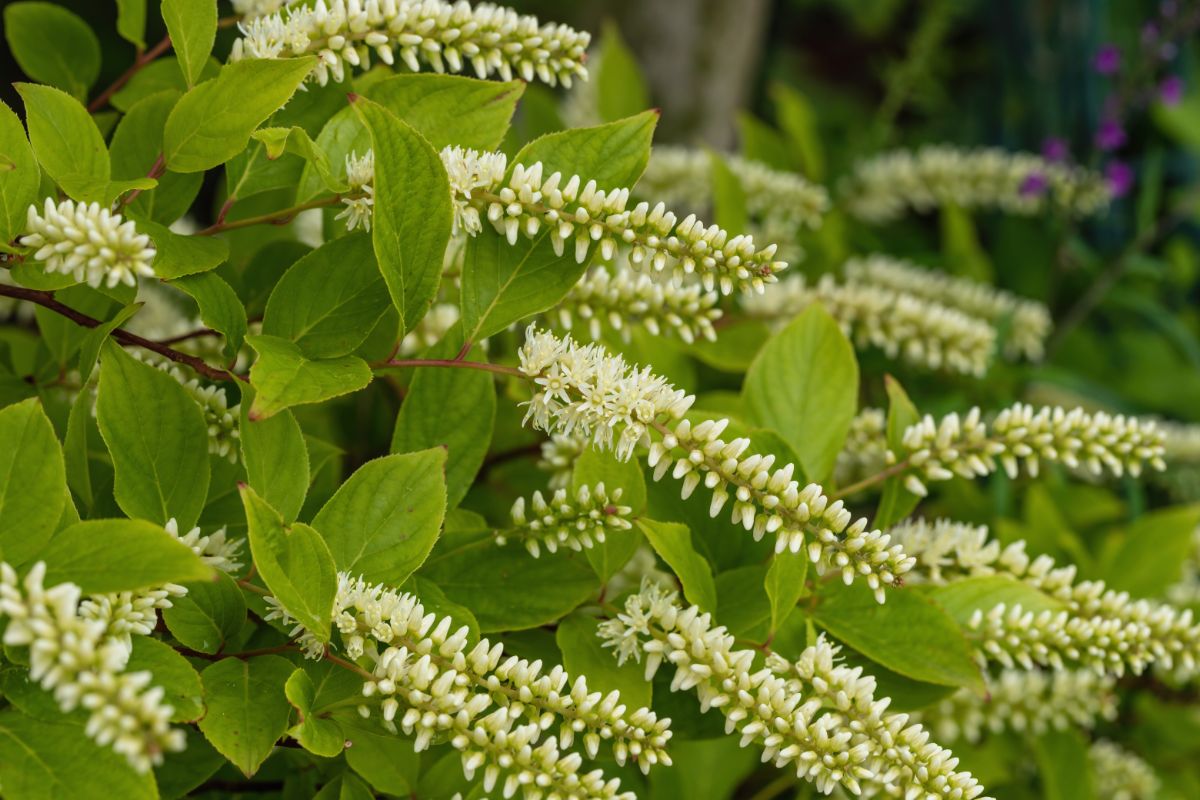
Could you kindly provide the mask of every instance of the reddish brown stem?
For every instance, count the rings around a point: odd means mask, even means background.
[[[87,109],[90,113],[94,113],[102,109],[108,104],[114,94],[127,84],[131,78],[147,65],[168,50],[171,45],[170,36],[165,36],[160,42],[150,49],[138,55],[132,65],[94,99],[88,104]]]

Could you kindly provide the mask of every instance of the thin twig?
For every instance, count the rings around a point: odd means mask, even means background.
[[[334,205],[339,201],[340,197],[336,195],[328,198],[323,198],[278,211],[234,221],[226,221],[219,215],[216,223],[209,227],[199,231],[193,234],[199,236],[209,236],[224,232],[261,224],[271,224],[280,225],[289,223],[302,211]],[[224,208],[221,213],[227,213]]]
[[[153,47],[145,52],[138,55],[133,64],[87,106],[87,110],[91,113],[95,113],[105,107],[110,101],[112,96],[123,87],[134,75],[169,49],[171,45],[169,34]]]

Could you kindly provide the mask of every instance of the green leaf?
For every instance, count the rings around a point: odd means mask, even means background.
[[[175,52],[189,87],[196,83],[206,63],[214,45],[217,27],[217,11],[216,4],[207,0],[162,0],[161,11]]]
[[[1060,602],[1031,586],[1009,575],[993,575],[959,579],[950,584],[930,589],[926,594],[960,624],[966,624],[976,610],[985,612],[1002,603],[1009,607],[1019,605],[1026,610],[1036,613],[1047,610],[1058,611],[1063,607]],[[890,601],[894,592],[888,595]]]
[[[611,499],[614,490],[621,489],[620,505],[629,506],[636,517],[646,512],[647,490],[641,467],[637,459],[621,462],[611,453],[590,448],[583,451],[576,459],[572,469],[571,492],[577,492],[583,486],[593,487],[602,482]],[[605,541],[585,550],[584,554],[600,579],[605,582],[626,564],[643,541],[639,531],[632,529],[626,531],[606,530]]]
[[[384,729],[376,719],[345,718],[340,720],[347,740],[350,744],[345,755],[347,764],[360,775],[378,792],[401,797],[411,797],[420,771],[420,754],[415,752],[410,742]]]
[[[203,653],[214,654],[222,651],[227,643],[239,635],[246,621],[246,604],[242,593],[232,578],[225,574],[218,572],[214,581],[195,582],[187,585],[188,592],[185,596],[172,599],[171,607],[164,609],[162,615],[167,628],[180,643],[189,648]]]
[[[67,427],[63,442],[63,450],[68,487],[89,510],[94,504],[94,498],[89,461],[89,431],[95,424],[91,416],[93,406],[92,399],[89,392],[81,392],[72,403],[68,418]]]
[[[1045,800],[1092,800],[1097,797],[1089,758],[1087,741],[1081,732],[1074,730],[1053,730],[1038,735],[1032,743],[1042,786],[1041,797]]]
[[[966,210],[952,203],[947,203],[940,206],[940,217],[942,240],[942,250],[947,264],[953,265],[957,273],[980,282],[991,283],[994,271],[990,260],[979,240],[975,225],[970,213]]]
[[[825,160],[817,123],[817,115],[807,97],[795,89],[780,83],[775,83],[771,86],[770,93],[775,104],[778,120],[791,146],[800,158],[803,174],[815,181],[823,181],[825,172]]]
[[[32,79],[57,87],[82,100],[99,74],[101,59],[99,42],[95,34],[84,20],[69,10],[50,2],[16,2],[8,5],[4,11],[4,32],[11,52],[23,72]]]
[[[181,95],[189,89],[177,58],[172,54],[168,54],[153,61],[140,70],[119,90],[110,98],[112,107],[123,112],[128,112],[137,103],[154,94],[170,89]],[[215,76],[219,73],[221,65],[215,58],[209,58],[201,75],[201,79],[206,80]],[[162,127],[156,133],[161,137]]]
[[[246,146],[252,132],[275,111],[286,103],[311,70],[315,59],[306,57],[295,59],[254,59],[235,62],[222,67],[217,77],[196,85],[177,104],[168,118],[164,132],[164,151],[167,167],[174,172],[198,172],[212,168],[234,157]]]
[[[77,99],[57,89],[34,84],[18,83],[16,87],[25,104],[30,143],[39,163],[49,176],[72,198],[81,201],[96,201],[103,198],[110,176],[110,163],[104,141],[94,121]]]
[[[887,445],[895,453],[905,453],[903,445],[904,432],[919,421],[920,414],[899,382],[890,375],[885,375],[884,379],[889,402],[886,427]],[[886,480],[873,525],[878,528],[886,528],[906,518],[916,507],[921,498],[904,488],[903,476],[896,476]]]
[[[158,800],[153,774],[137,774],[124,759],[110,747],[100,746],[86,736],[82,724],[30,718],[12,708],[0,712],[0,779],[7,800],[110,800],[116,796],[126,800]]]
[[[311,168],[320,179],[325,190],[336,193],[345,192],[349,185],[336,175],[326,154],[301,126],[293,126],[289,128],[279,127],[261,128],[252,134],[252,138],[263,143],[266,149],[267,159],[274,160],[287,153],[299,156],[306,162],[306,169]]]
[[[212,271],[178,278],[171,284],[188,294],[196,301],[202,323],[224,335],[225,340],[223,353],[232,360],[241,349],[248,327],[246,310],[235,292],[219,274]]]
[[[315,403],[356,391],[368,385],[372,378],[371,370],[365,361],[354,356],[326,359],[310,359],[304,355],[297,345],[285,339],[264,335],[248,335],[245,340],[258,352],[258,358],[250,370],[251,382],[257,393],[249,413],[253,419],[263,419],[292,406]]]
[[[229,258],[229,246],[227,241],[215,237],[183,235],[171,231],[167,226],[140,218],[136,223],[140,231],[149,235],[154,243],[156,254],[152,265],[157,276],[163,280],[170,280],[187,275],[207,272],[214,269]]]
[[[493,376],[480,369],[417,369],[396,419],[390,450],[395,453],[412,452],[432,447],[445,447],[447,507],[456,507],[467,494],[482,464],[491,442],[496,408],[496,391]],[[445,340],[426,355],[431,358],[453,358],[458,349],[452,337]],[[476,346],[466,357],[473,360],[486,361],[486,354]]]
[[[640,519],[637,524],[655,551],[671,568],[680,580],[685,598],[691,603],[700,606],[703,610],[715,612],[717,607],[717,594],[710,565],[694,548],[689,528],[683,524]]]
[[[148,636],[133,636],[132,649],[126,668],[129,672],[145,671],[151,673],[153,686],[162,688],[165,692],[164,700],[173,707],[172,722],[195,722],[204,715],[203,691],[199,674],[186,659],[170,646]]]
[[[36,554],[52,536],[68,497],[66,490],[66,471],[63,454],[55,433],[38,400],[33,398],[0,409],[0,455],[0,559],[19,566]]]
[[[461,299],[464,332],[468,341],[479,341],[530,315],[547,310],[561,300],[585,271],[589,259],[577,263],[572,247],[566,247],[562,256],[555,255],[547,229],[531,240],[522,236],[514,246],[487,224],[483,230],[468,242],[464,256]],[[647,112],[634,117],[609,124],[547,135],[528,144],[511,160],[511,165],[541,162],[547,174],[560,170],[566,176],[578,174],[606,189],[633,186],[646,166],[657,113]]]
[[[374,800],[375,796],[364,781],[351,772],[344,772],[325,784],[318,793],[314,796],[314,800]]]
[[[820,601],[811,614],[815,622],[839,640],[899,674],[918,680],[942,685],[965,686],[984,692],[983,677],[971,654],[966,638],[950,614],[931,599],[911,590],[889,591],[886,604],[878,604],[862,580],[848,587],[836,580],[819,589]]]
[[[279,511],[286,522],[294,521],[302,508],[306,495],[310,478],[308,453],[300,427],[290,411],[282,411],[267,419],[250,420],[249,416],[250,400],[244,392],[241,405],[240,434],[241,451],[249,485],[268,503]]]
[[[140,179],[152,170],[162,151],[164,126],[167,118],[182,94],[178,89],[165,89],[146,96],[130,107],[118,124],[112,136],[109,148],[112,178],[117,179]],[[200,189],[203,177],[200,173],[186,174],[167,172],[160,176],[156,188],[139,193],[127,206],[128,215],[137,219],[148,219],[167,225],[175,221],[187,211]]]
[[[284,693],[284,687],[293,670],[293,664],[278,656],[269,655],[245,659],[227,658],[210,665],[201,674],[208,711],[198,726],[212,745],[248,777],[254,774],[273,749],[275,743],[287,730],[291,708]]]
[[[0,167],[0,245],[5,245],[25,232],[28,207],[37,201],[41,174],[27,139],[24,127],[15,113],[5,104],[0,101],[0,151],[7,161]]]
[[[132,303],[118,310],[111,318],[85,334],[79,348],[79,355],[78,366],[81,382],[87,383],[94,369],[101,349],[111,334],[142,308],[142,303]]]
[[[831,473],[835,459],[845,439],[857,407],[858,367],[853,348],[836,323],[823,308],[814,305],[767,342],[753,362],[743,384],[743,396],[750,411],[759,423],[780,433],[795,450],[808,480],[823,483]]]
[[[532,559],[520,544],[497,546],[489,535],[429,559],[420,574],[435,583],[450,600],[466,607],[476,616],[482,633],[533,628],[558,620],[595,594],[599,583],[587,562],[577,554],[563,552]]]
[[[322,536],[310,526],[301,523],[285,526],[279,514],[257,495],[252,488],[243,486],[240,490],[248,524],[248,536],[255,566],[269,589],[284,610],[318,640],[324,643],[329,640],[334,598],[337,588],[337,576],[333,558]]]
[[[601,639],[597,632],[600,621],[597,617],[580,614],[572,614],[560,622],[556,631],[556,642],[562,653],[562,665],[572,677],[586,676],[589,691],[607,693],[615,690],[620,692],[621,701],[631,710],[641,707],[649,707],[652,699],[652,684],[644,679],[642,666],[630,660],[619,667],[612,649],[603,647]]]
[[[114,494],[121,509],[131,516],[163,523],[174,516],[183,531],[195,525],[206,498],[210,477],[207,428],[200,407],[187,391],[170,375],[134,359],[109,339],[103,347],[97,405],[97,419],[101,433],[112,457],[115,474]]]
[[[736,636],[755,641],[765,641],[770,634],[772,607],[765,590],[768,570],[767,564],[754,564],[724,571],[717,575],[715,581],[718,599],[716,617]]]
[[[404,589],[418,596],[427,613],[450,617],[452,621],[452,629],[456,630],[461,627],[468,627],[468,641],[477,641],[480,635],[478,622],[473,613],[463,605],[451,601],[437,585],[419,574],[413,574],[403,585]]]
[[[438,152],[414,129],[379,105],[364,98],[353,99],[354,108],[371,134],[374,153],[374,211],[372,237],[376,257],[394,304],[400,314],[400,329],[404,333],[414,328],[432,305],[440,281],[445,250],[451,234],[452,214],[448,180]]]
[[[116,27],[119,35],[127,41],[133,44],[140,50],[145,50],[146,5],[148,0],[116,0],[117,6],[117,16]]]
[[[1153,597],[1161,595],[1164,588],[1181,580],[1183,567],[1193,550],[1193,536],[1200,522],[1200,503],[1191,505],[1162,509],[1141,515],[1130,524],[1121,544],[1109,561],[1110,565],[1104,576],[1110,588],[1117,591],[1126,591],[1137,597]]]
[[[795,554],[784,552],[773,556],[766,578],[765,589],[771,605],[771,631],[777,631],[794,609],[798,600],[805,594],[805,581],[809,560],[802,554]]]
[[[618,27],[611,21],[606,21],[600,39],[600,49],[592,79],[595,83],[596,109],[602,121],[608,122],[635,115],[650,106],[649,90],[635,57],[622,38]]]
[[[310,358],[330,358],[348,355],[359,347],[390,307],[384,282],[377,265],[370,238],[363,234],[352,234],[331,241],[298,260],[278,282],[267,304],[262,327],[262,333],[289,339]]]
[[[746,206],[746,195],[739,178],[734,174],[724,159],[717,152],[711,152],[710,157],[711,183],[713,192],[714,223],[726,230],[731,231],[744,231],[748,229],[748,216]]]
[[[142,520],[128,519],[100,519],[78,522],[57,533],[38,557],[47,563],[46,585],[68,582],[76,583],[85,594],[132,591],[168,583],[209,580],[214,576],[212,568],[203,563],[193,550],[160,526]]]
[[[338,570],[364,576],[365,580],[398,585],[423,563],[437,540],[446,508],[445,469],[447,452],[440,447],[419,452],[391,455],[368,462],[358,469],[314,517],[313,524],[325,537]]]
[[[338,723],[326,717],[318,716],[313,710],[316,699],[316,688],[308,674],[302,669],[296,669],[285,683],[285,693],[289,702],[299,713],[299,722],[289,730],[288,734],[297,740],[306,750],[320,756],[331,757],[339,755],[345,747],[346,741]]]

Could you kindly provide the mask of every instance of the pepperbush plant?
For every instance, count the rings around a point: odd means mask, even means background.
[[[1194,738],[1200,627],[1189,609],[1200,597],[1199,511],[1163,480],[1197,459],[1194,429],[1034,391],[1022,364],[1042,360],[1056,321],[1042,302],[887,253],[890,229],[908,215],[939,214],[964,231],[974,215],[1009,215],[1054,232],[1112,212],[1112,176],[1039,155],[941,145],[863,156],[838,180],[826,180],[808,140],[803,177],[748,146],[741,156],[653,145],[657,115],[615,30],[587,57],[590,34],[493,5],[435,0],[236,0],[227,18],[211,0],[117,1],[116,27],[138,56],[111,87],[97,88],[101,47],[85,21],[52,2],[12,2],[3,12],[22,108],[0,108],[0,320],[0,695],[0,790],[5,798],[174,797],[272,791],[286,797],[765,798],[814,792],[924,798],[1018,796],[1143,798],[1197,784],[1194,766],[1173,776],[1114,720],[1175,715]],[[578,126],[544,132],[521,98],[552,86]],[[155,45],[144,37],[160,16],[168,36]]]

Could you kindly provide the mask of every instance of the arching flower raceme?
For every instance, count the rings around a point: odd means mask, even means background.
[[[743,748],[752,744],[763,748],[763,760],[790,769],[828,795],[839,785],[856,795],[875,788],[900,796],[976,798],[984,789],[969,773],[956,772],[957,758],[931,742],[919,725],[908,726],[906,715],[884,713],[889,701],[874,699],[874,680],[857,670],[834,665],[836,650],[822,637],[793,664],[771,657],[768,667],[755,669],[755,650],[736,649],[734,636],[696,606],[680,607],[676,594],[646,583],[640,592],[627,598],[623,613],[601,624],[598,633],[620,662],[645,657],[645,673],[648,681],[665,662],[674,668],[671,691],[695,690],[703,712],[715,707],[726,717],[726,733],[740,733]]]
[[[30,206],[27,215],[27,233],[18,240],[23,247],[37,248],[30,258],[43,262],[46,272],[70,275],[94,288],[103,285],[110,288],[123,284],[135,287],[138,277],[155,277],[151,264],[157,254],[149,236],[138,232],[133,221],[128,221],[95,203],[88,204],[67,200],[57,204],[48,197],[40,214],[36,204]]]
[[[1116,719],[1117,703],[1114,678],[1087,670],[1046,671],[1034,670],[1004,670],[988,680],[986,693],[982,694],[973,689],[961,689],[920,714],[920,718],[944,741],[964,740],[974,743],[981,741],[986,734],[1010,731],[1039,735],[1050,730],[1065,730],[1072,727],[1092,729],[1098,721]]]
[[[341,83],[353,68],[368,69],[373,55],[390,66],[398,59],[409,69],[417,73],[424,63],[438,72],[463,72],[468,64],[479,79],[497,75],[506,81],[516,77],[569,87],[575,79],[588,77],[583,61],[591,36],[563,25],[539,24],[537,19],[497,5],[427,0],[319,0],[311,7],[295,6],[239,23],[242,36],[234,42],[230,59],[277,58],[316,54],[318,61],[311,78],[324,85],[331,79]]]
[[[346,219],[347,230],[352,231],[358,227],[370,232],[374,205],[374,159],[373,150],[369,150],[360,158],[355,151],[346,156],[346,171],[349,190],[340,200],[345,207],[334,219]]]
[[[943,369],[979,376],[986,372],[995,348],[996,332],[993,326],[984,320],[929,300],[899,291],[858,283],[839,284],[831,275],[825,275],[814,285],[809,285],[801,274],[789,278],[762,296],[746,295],[741,301],[747,316],[786,322],[814,304],[824,307],[858,348],[873,346],[883,350],[886,355],[933,369]]]
[[[631,799],[632,793],[620,793],[618,779],[605,780],[600,770],[581,773],[582,755],[564,752],[579,737],[589,758],[595,757],[602,742],[608,742],[619,765],[632,758],[645,773],[656,763],[671,763],[664,748],[670,737],[669,722],[645,708],[629,710],[615,691],[607,694],[590,691],[582,675],[572,679],[560,666],[544,672],[542,663],[505,655],[502,646],[483,639],[471,648],[466,626],[452,631],[452,619],[427,612],[416,597],[340,573],[333,620],[349,658],[370,658],[372,677],[364,683],[360,712],[368,716],[378,710],[386,727],[414,736],[416,751],[425,750],[435,739],[444,740],[461,753],[463,769],[469,780],[482,767],[484,788],[490,792],[501,783],[503,796],[510,797],[520,788],[531,800],[547,796]],[[309,631],[297,627],[309,656],[319,657],[324,648]],[[544,736],[544,732],[557,722],[558,736]],[[289,621],[281,608],[276,615]]]
[[[548,502],[540,492],[535,492],[527,506],[524,498],[519,498],[511,509],[512,527],[496,531],[496,540],[501,546],[511,540],[520,541],[535,558],[539,557],[542,546],[553,554],[561,547],[579,551],[604,542],[608,531],[628,530],[633,526],[629,519],[633,510],[628,506],[618,505],[623,491],[619,487],[609,492],[602,481],[591,487],[583,485],[570,497],[566,488],[557,489]]]
[[[37,562],[22,580],[8,562],[0,563],[0,615],[8,619],[3,638],[5,646],[29,648],[29,678],[51,693],[64,713],[81,707],[89,714],[84,730],[90,738],[124,756],[137,771],[145,773],[162,762],[164,754],[185,748],[184,732],[168,725],[174,709],[164,701],[165,690],[152,684],[151,672],[124,672],[129,653],[111,636],[102,621],[86,618],[80,613],[81,591],[74,583],[61,583],[49,588],[44,587],[45,563]]]
[[[918,563],[912,573],[913,581],[947,582],[955,578],[998,574],[1011,576],[1042,592],[1048,599],[1036,610],[1002,603],[987,609],[977,608],[967,624],[980,661],[997,661],[1010,669],[1016,664],[1031,670],[1035,664],[1060,670],[1068,666],[1083,666],[1101,674],[1123,675],[1127,668],[1138,674],[1153,663],[1189,674],[1200,668],[1200,626],[1194,622],[1192,612],[1109,589],[1102,580],[1076,581],[1076,565],[1057,567],[1049,556],[1028,557],[1022,539],[1001,548],[998,542],[986,540],[987,528],[943,520],[932,523],[913,519],[888,531]]]
[[[876,408],[864,408],[852,419],[846,439],[837,457],[834,468],[834,479],[838,486],[846,486],[882,471],[887,465],[886,411]]]
[[[687,499],[701,483],[712,492],[710,515],[715,517],[732,500],[731,520],[759,538],[769,533],[776,538],[776,552],[805,550],[821,572],[836,570],[847,584],[860,575],[883,603],[883,586],[896,583],[912,562],[883,532],[868,529],[866,519],[855,520],[841,501],[832,501],[817,483],[802,487],[792,477],[796,469],[791,463],[774,469],[775,456],[748,453],[749,438],[721,439],[729,420],[706,420],[694,425],[684,416],[696,398],[676,389],[647,368],[639,370],[595,344],[580,346],[568,337],[561,339],[531,326],[520,352],[520,370],[536,384],[524,419],[547,433],[585,436],[594,448],[613,449],[620,460],[628,460],[639,445],[648,448],[648,465],[655,469],[654,480],[660,480],[669,472],[682,483],[682,496]]]
[[[1090,746],[1088,754],[1096,797],[1114,800],[1152,800],[1160,796],[1161,781],[1149,764],[1140,757],[1112,742],[1100,739]]]
[[[907,261],[876,254],[847,261],[843,268],[848,281],[888,289],[922,298],[955,309],[993,325],[1007,321],[1007,336],[1004,342],[1004,352],[1008,358],[1024,357],[1035,361],[1043,358],[1045,341],[1053,328],[1049,310],[1041,303],[1016,296],[987,284],[920,267]]]
[[[942,145],[928,145],[916,151],[892,151],[858,163],[839,188],[851,213],[867,222],[882,223],[901,217],[909,210],[925,212],[943,205],[953,205],[966,209],[996,209],[1010,214],[1031,215],[1051,209],[1076,217],[1090,216],[1105,211],[1111,197],[1103,176],[1091,170],[1051,161],[1029,153],[1011,153],[995,148],[965,149]],[[1046,189],[1037,193],[1024,190],[1031,175],[1041,176]]]
[[[1000,412],[989,425],[977,407],[963,417],[954,412],[937,421],[929,414],[905,431],[902,442],[908,453],[906,487],[918,496],[926,494],[925,481],[943,481],[957,476],[969,479],[992,474],[1000,464],[1014,479],[1023,468],[1032,476],[1037,476],[1042,461],[1060,463],[1070,468],[1084,468],[1096,476],[1107,470],[1115,476],[1140,474],[1144,463],[1158,470],[1165,470],[1163,435],[1154,422],[1101,412],[1090,414],[1078,408],[1069,411],[1059,407],[1035,407],[1019,403]],[[898,462],[901,454],[892,453],[892,460]]]

